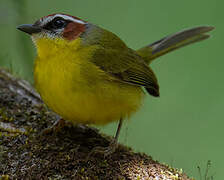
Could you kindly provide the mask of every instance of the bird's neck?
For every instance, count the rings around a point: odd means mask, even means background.
[[[55,39],[57,38],[51,39],[52,38],[47,38],[43,37],[45,38],[41,38],[35,39],[33,40],[36,47],[38,56],[41,58],[42,57],[46,57],[44,58],[51,56],[59,55],[63,53],[67,53],[71,52],[75,53],[74,52],[81,48],[81,38],[78,38],[74,40],[70,41],[60,38]]]

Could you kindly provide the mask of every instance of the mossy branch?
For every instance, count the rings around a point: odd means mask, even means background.
[[[54,123],[58,117],[44,106],[40,98],[30,86],[25,81],[14,78],[4,70],[0,69],[0,179],[159,179],[189,180],[190,178],[180,171],[162,164],[154,160],[148,155],[141,153],[134,153],[130,148],[120,145],[114,154],[104,158],[100,155],[93,155],[86,161],[86,157],[93,147],[98,146],[106,146],[110,143],[111,138],[101,134],[95,129],[85,126],[66,126],[58,132],[46,135],[40,135],[40,132]]]

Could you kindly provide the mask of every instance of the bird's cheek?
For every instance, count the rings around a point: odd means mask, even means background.
[[[68,24],[64,30],[63,35],[64,38],[68,40],[73,40],[80,36],[82,32],[83,33],[85,30],[85,26],[84,24],[74,23],[76,22],[72,22]]]

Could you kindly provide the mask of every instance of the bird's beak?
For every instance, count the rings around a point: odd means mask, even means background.
[[[24,24],[20,25],[16,28],[22,31],[31,35],[32,34],[41,32],[42,29],[38,26],[37,26],[30,24]]]

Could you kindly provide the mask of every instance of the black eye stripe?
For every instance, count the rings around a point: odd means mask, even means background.
[[[55,18],[46,24],[43,28],[49,30],[54,30],[64,28],[69,22],[69,21],[64,19],[60,17],[57,17]]]

